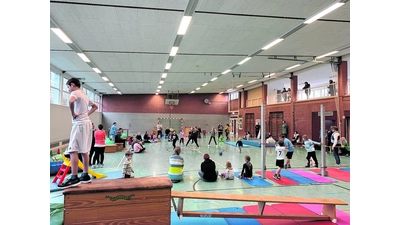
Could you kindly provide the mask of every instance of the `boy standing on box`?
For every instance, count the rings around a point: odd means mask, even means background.
[[[81,183],[87,183],[91,182],[91,178],[88,174],[89,164],[89,156],[88,152],[90,151],[92,142],[92,123],[89,117],[98,107],[80,88],[81,84],[78,78],[71,78],[66,83],[69,93],[70,91],[69,106],[72,118],[72,129],[71,129],[69,146],[65,152],[65,155],[70,158],[71,166],[71,177],[63,183],[57,186],[61,188],[65,188],[79,185]],[[79,158],[78,153],[82,156],[84,168],[80,177],[78,177],[78,166]]]
[[[123,164],[122,178],[134,178],[134,176],[132,175],[134,172],[131,162],[132,158],[132,154],[134,154],[129,150],[128,149],[125,153],[125,160]]]

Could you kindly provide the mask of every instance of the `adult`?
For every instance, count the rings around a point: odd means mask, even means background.
[[[335,157],[336,166],[338,166],[339,167],[341,162],[340,160],[339,151],[341,147],[341,139],[339,131],[338,133],[338,128],[337,126],[333,126],[332,131],[333,132],[331,138],[332,145],[331,150],[332,148],[334,159]]]
[[[144,139],[144,143],[150,143],[150,139],[151,139],[147,131],[145,131],[143,138]]]
[[[101,169],[104,165],[104,154],[106,145],[105,140],[107,136],[106,132],[102,129],[105,127],[101,124],[99,124],[98,127],[99,129],[94,132],[95,142],[94,146],[95,150],[95,156],[94,154],[93,164],[92,168],[100,167]]]
[[[170,131],[171,131],[169,127],[168,126],[165,130],[165,139],[169,139],[167,140],[170,141]]]
[[[325,136],[327,139],[327,144],[326,151],[327,153],[331,153],[331,149],[332,149],[331,147],[333,142],[332,141],[331,137],[333,132],[333,126],[330,126],[330,127],[328,131]]]
[[[210,159],[210,158],[209,154],[205,153],[203,157],[204,161],[201,164],[201,169],[198,173],[200,177],[203,181],[209,182],[213,182],[217,180],[218,175],[218,171],[216,170],[216,166],[214,161]]]
[[[295,144],[300,143],[300,136],[298,132],[299,131],[295,131],[293,135],[292,142],[292,144]]]
[[[89,167],[89,157],[88,153],[90,149],[92,140],[92,123],[89,117],[98,107],[80,88],[82,86],[78,78],[70,78],[66,83],[69,93],[70,91],[69,104],[72,120],[72,127],[70,136],[69,145],[64,154],[69,156],[71,164],[71,177],[57,187],[65,188],[79,185],[81,183],[87,183],[91,182],[91,178],[88,173]],[[83,166],[83,171],[80,177],[78,177],[78,160],[79,162],[78,154],[82,155]]]
[[[223,126],[220,122],[217,127],[218,135],[218,139],[223,133]]]
[[[287,96],[288,92],[285,87],[284,89],[283,87],[283,90],[281,92],[282,97],[284,102],[288,101],[287,100]]]
[[[307,100],[309,98],[310,90],[310,84],[307,82],[303,83],[305,84],[303,88],[302,88],[305,92]]]
[[[162,136],[162,125],[159,121],[157,124],[157,137],[159,140]]]
[[[115,136],[117,135],[117,131],[116,122],[114,122],[111,127],[110,130],[110,136],[111,140],[115,143]]]
[[[287,136],[288,132],[288,124],[287,126],[286,121],[283,120],[282,123],[282,133],[283,135],[284,133],[285,137],[289,137]]]
[[[92,166],[92,159],[95,154],[95,147],[94,149],[95,142],[95,138],[94,134],[96,130],[93,122],[92,124],[92,139],[91,148],[89,154],[89,166]],[[83,161],[82,160],[81,155],[80,154],[79,160]]]
[[[126,138],[122,138],[122,134],[123,130],[122,128],[119,128],[115,137],[115,143],[122,143],[123,145],[124,150],[126,150],[125,143],[127,139]]]
[[[260,139],[259,134],[261,127],[258,121],[256,127],[255,125],[256,136],[259,140],[259,137]]]
[[[142,136],[140,131],[139,131],[136,136],[136,139],[140,141],[143,141]]]
[[[329,80],[328,90],[328,94],[331,96],[335,96],[336,94],[336,85],[334,81],[333,80]]]
[[[170,178],[173,183],[177,183],[183,180],[183,175],[184,159],[180,156],[181,150],[182,149],[178,146],[174,148],[174,154],[170,156],[169,160],[170,166],[168,173],[168,177]]]

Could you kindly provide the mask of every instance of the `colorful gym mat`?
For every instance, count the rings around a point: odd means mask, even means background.
[[[175,211],[171,212],[171,225],[184,225],[182,224],[199,225],[269,225],[332,225],[332,221],[316,221],[302,220],[280,219],[268,219],[222,218],[194,217],[184,217],[180,221]],[[322,205],[304,204],[274,204],[268,205],[266,204],[264,208],[264,214],[320,214],[322,211]],[[236,207],[231,207],[214,209],[198,210],[205,212],[239,212],[258,213],[258,205],[248,205],[250,206]],[[338,225],[350,225],[350,215],[338,209],[336,211]]]
[[[226,142],[224,143],[232,146],[237,147],[236,144],[236,142]],[[243,143],[243,148],[248,148],[251,146],[244,144]]]
[[[326,168],[327,173],[328,177],[330,177],[339,180],[347,182],[350,182],[350,172],[348,172],[344,170],[337,168]],[[312,169],[311,171],[316,173],[319,174],[320,174],[320,169]]]
[[[253,179],[251,180],[246,179],[242,179],[238,178],[241,180],[253,186],[272,186],[272,184],[257,176],[253,176]],[[239,177],[237,176],[241,173],[239,172],[235,172],[235,177]]]
[[[319,183],[333,183],[338,181],[332,179],[321,176],[312,172],[307,171],[298,169],[293,169],[289,172],[295,173],[302,176],[310,179],[315,181]]]
[[[283,186],[298,185],[299,185],[299,183],[288,178],[284,177],[281,176],[281,179],[279,180],[274,179],[273,177],[275,173],[271,171],[265,171],[265,177],[273,181],[274,182]],[[257,174],[261,175],[261,171],[256,171],[256,175]]]
[[[299,183],[300,184],[316,184],[317,182],[313,180],[302,176],[292,172],[289,170],[282,169],[280,173],[281,173],[281,177],[285,177],[290,179],[294,181]],[[276,170],[273,170],[271,171],[275,173]]]
[[[244,144],[256,147],[261,147],[260,140],[256,139],[257,140],[242,140],[243,144]]]

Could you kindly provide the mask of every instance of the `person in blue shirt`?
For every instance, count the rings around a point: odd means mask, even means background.
[[[286,158],[287,158],[286,162],[284,166],[285,169],[290,168],[291,168],[291,166],[290,162],[292,158],[294,151],[294,147],[292,143],[289,139],[287,139],[285,134],[281,134],[279,138],[280,141],[281,139],[284,143],[285,148],[287,149]]]
[[[310,159],[311,159],[314,161],[315,165],[315,167],[318,167],[318,162],[315,151],[314,144],[316,144],[320,145],[320,143],[318,142],[316,142],[308,138],[307,135],[304,135],[302,136],[303,140],[303,145],[305,148],[307,152],[307,154],[306,158],[308,161],[306,166],[304,167],[309,167],[311,166]]]
[[[115,144],[115,137],[117,133],[117,130],[116,123],[115,121],[111,127],[110,131],[110,135],[111,139]]]

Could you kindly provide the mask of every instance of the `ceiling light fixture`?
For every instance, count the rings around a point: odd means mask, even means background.
[[[308,19],[303,23],[308,24],[310,24],[315,21],[327,14],[340,7],[344,5],[346,3],[337,2],[326,9],[315,15]]]
[[[163,73],[162,76],[162,78],[166,78],[167,77],[167,73]]]
[[[192,18],[191,16],[184,16],[181,21],[178,31],[178,35],[183,35],[185,34],[187,30],[189,25]]]
[[[257,81],[258,80],[250,80],[252,81],[248,81],[248,83],[253,83]]]
[[[63,41],[68,44],[68,43],[72,43],[71,38],[70,40],[67,36],[61,29],[57,28],[51,28],[52,31]]]
[[[167,70],[171,68],[172,64],[171,63],[167,63],[165,67],[166,70],[167,68]]]
[[[238,65],[242,65],[243,64],[252,58],[253,57],[246,57],[246,58],[239,62]]]
[[[220,74],[225,74],[231,72],[231,70],[229,69],[225,71]]]
[[[162,87],[161,85],[156,88],[160,89],[162,88]]]
[[[176,46],[172,47],[172,48],[169,55],[171,56],[175,56],[176,55],[179,48],[180,47],[174,47]]]
[[[106,77],[102,77],[102,78],[104,81],[108,81],[110,80]]]
[[[205,86],[209,84],[208,83],[205,83],[201,86]]]
[[[101,73],[101,71],[97,68],[91,68],[97,73]]]
[[[200,87],[198,87],[194,90],[200,90]]]
[[[77,53],[80,58],[85,62],[90,62],[90,61],[86,56],[84,53]]]
[[[239,88],[243,86],[242,84],[237,86],[235,87],[238,88]]]
[[[299,66],[302,64],[297,64],[295,65],[287,68],[284,70],[289,70]]]
[[[213,77],[215,78],[211,79],[211,81],[214,81],[219,78],[217,77]]]
[[[326,54],[316,57],[316,59],[323,58],[323,57],[331,55],[340,52],[338,51],[333,51],[331,52]]]
[[[164,82],[162,79],[159,83],[159,84],[163,84]]]
[[[279,38],[269,44],[263,47],[262,50],[266,50],[279,43],[284,40],[283,38]]]
[[[114,84],[110,83],[107,83],[112,87],[114,87]],[[115,88],[115,90],[116,90],[116,89]]]

